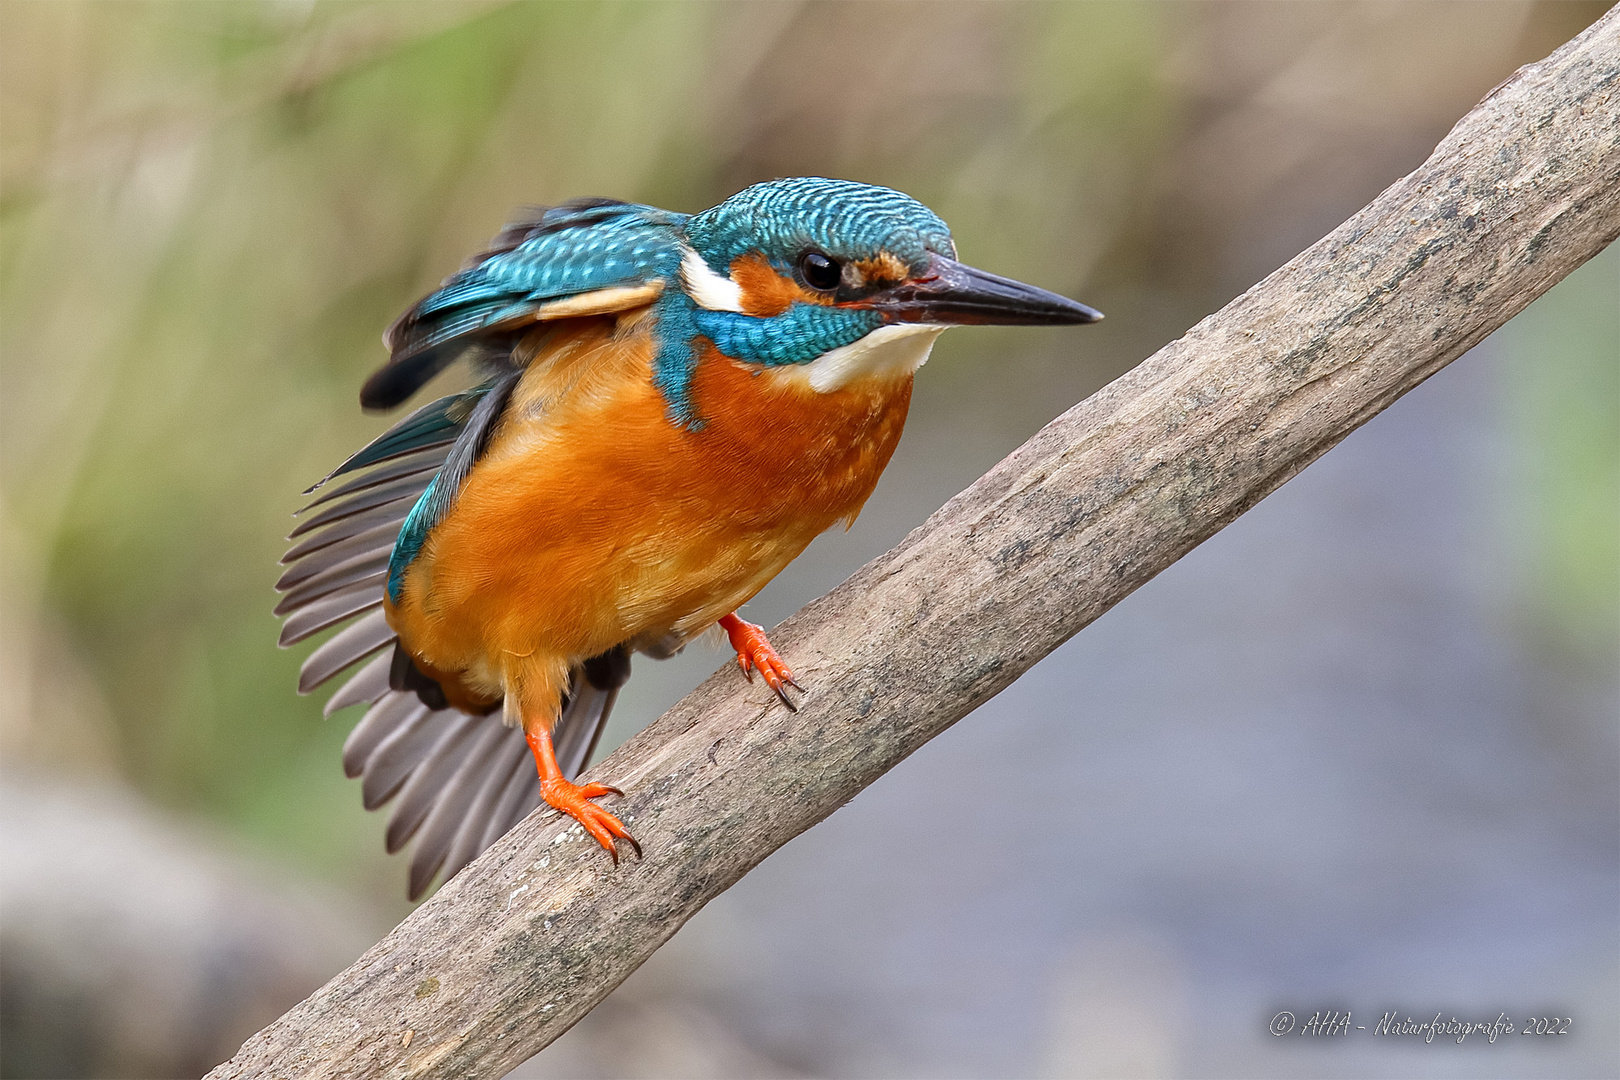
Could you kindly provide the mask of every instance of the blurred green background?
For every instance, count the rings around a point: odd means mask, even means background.
[[[1517,65],[1539,58],[1597,18],[1602,3],[1148,4],[29,3],[6,0],[0,37],[0,459],[3,500],[4,755],[7,774],[133,789],[138,802],[346,903],[380,927],[403,914],[402,866],[381,854],[382,819],[365,815],[336,758],[349,723],[291,692],[303,650],[278,651],[270,587],[298,492],[387,422],[358,412],[357,385],[383,357],[380,330],[524,205],[598,194],[696,212],[757,179],[817,173],[891,185],[922,199],[951,224],[967,261],[1082,298],[1110,316],[1082,334],[993,329],[947,336],[919,383],[912,446],[875,522],[760,601],[771,622],[891,541],[1043,423],[1269,272],[1419,162],[1453,120]],[[1558,685],[1607,690],[1617,648],[1620,480],[1620,270],[1609,251],[1503,331],[1493,451],[1506,459],[1485,527],[1512,540],[1495,616]],[[621,739],[722,659],[713,653],[639,680],[609,735]],[[1613,714],[1582,705],[1603,729]]]

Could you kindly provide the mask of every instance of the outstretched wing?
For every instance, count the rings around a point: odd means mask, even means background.
[[[492,716],[476,716],[446,706],[436,682],[392,676],[395,638],[381,607],[435,524],[448,512],[522,373],[508,358],[523,333],[536,322],[629,310],[653,302],[679,264],[681,214],[606,200],[589,200],[535,211],[508,227],[460,272],[405,313],[384,336],[392,356],[362,390],[362,405],[381,409],[400,404],[464,351],[481,346],[493,377],[480,386],[424,405],[350,458],[314,487],[345,477],[299,512],[308,515],[291,533],[276,613],[286,618],[280,640],[284,647],[342,625],[304,661],[298,691],[305,694],[370,658],[327,702],[326,715],[353,704],[370,706],[345,743],[344,768],[359,778],[368,810],[395,801],[386,836],[390,853],[416,837],[410,868],[410,896],[420,897],[437,873],[450,877],[540,803],[538,780],[523,735]],[[553,738],[563,770],[572,777],[585,767],[629,668],[629,652],[617,648],[576,668]]]
[[[537,209],[504,229],[487,250],[400,317],[383,336],[392,358],[365,383],[360,396],[365,408],[386,409],[401,403],[466,350],[478,344],[508,345],[525,329],[540,321],[625,310],[655,301],[679,265],[680,229],[687,217],[643,205],[596,199]]]
[[[308,693],[369,658],[326,702],[326,715],[353,705],[370,706],[345,743],[343,761],[348,776],[362,778],[363,805],[372,810],[395,799],[385,841],[391,853],[417,837],[409,869],[409,895],[416,900],[440,871],[447,880],[541,803],[538,778],[522,732],[502,724],[499,710],[487,717],[427,705],[417,691],[391,688],[390,671],[395,636],[382,611],[388,567],[407,517],[463,449],[481,442],[480,408],[498,388],[487,386],[437,400],[414,412],[341,465],[328,479],[355,474],[299,511],[309,516],[294,529],[277,589],[285,594],[275,611],[286,618],[279,642],[286,647],[340,624],[348,623],[307,657],[300,671],[299,693]],[[629,652],[618,648],[575,669],[570,692],[553,735],[561,766],[571,778],[586,766],[629,668]]]

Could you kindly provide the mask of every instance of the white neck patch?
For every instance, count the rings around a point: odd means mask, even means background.
[[[935,324],[903,323],[882,326],[850,344],[830,350],[803,367],[804,374],[811,388],[820,393],[832,393],[860,379],[875,377],[892,378],[911,375],[927,361],[935,340],[948,326]]]
[[[688,246],[683,252],[681,266],[682,283],[685,291],[701,307],[715,311],[743,312],[741,287],[731,278],[715,272],[701,255]]]

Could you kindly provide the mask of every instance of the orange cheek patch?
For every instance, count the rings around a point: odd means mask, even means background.
[[[742,309],[750,316],[770,317],[782,314],[796,301],[826,305],[831,304],[831,298],[805,290],[795,281],[778,273],[765,259],[754,255],[744,255],[734,260],[729,268],[731,278],[740,288]]]

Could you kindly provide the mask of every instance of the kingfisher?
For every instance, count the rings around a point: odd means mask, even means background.
[[[367,810],[395,800],[385,837],[390,854],[415,838],[407,890],[414,901],[441,872],[446,881],[542,802],[575,819],[618,863],[621,842],[641,856],[640,843],[598,799],[623,792],[600,783],[577,784],[637,652],[664,659],[713,626],[725,632],[743,675],[758,675],[788,709],[803,690],[762,629],[738,616],[742,607],[825,529],[854,521],[896,448],[916,374],[942,331],[956,324],[1062,325],[1095,322],[1101,313],[1060,295],[962,264],[947,225],[923,204],[889,187],[802,176],[755,184],[695,216],[603,198],[528,210],[385,332],[389,360],[364,383],[359,400],[369,411],[396,408],[456,360],[470,361],[473,386],[422,405],[329,473],[291,535],[279,588],[283,647],[342,624],[301,666],[301,694],[363,663],[324,707],[368,706],[342,748],[345,773],[360,780]]]

